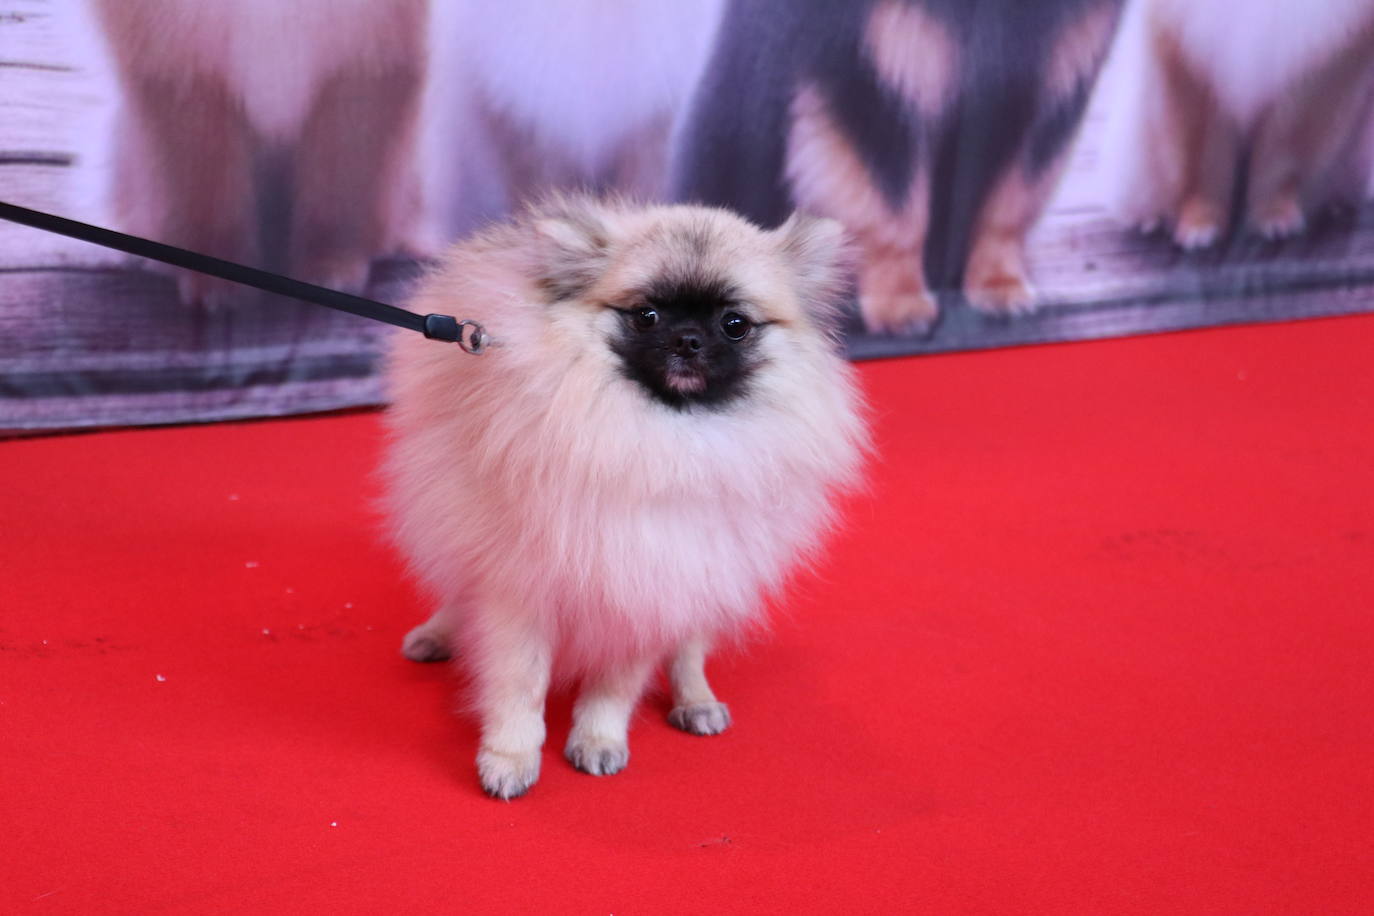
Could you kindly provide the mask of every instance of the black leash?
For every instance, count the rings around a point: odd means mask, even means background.
[[[481,354],[491,342],[480,323],[437,314],[422,315],[398,307],[210,256],[0,201],[0,218],[234,282],[422,333],[426,338],[455,343],[468,354]]]

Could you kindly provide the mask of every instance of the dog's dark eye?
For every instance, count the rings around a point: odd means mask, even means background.
[[[647,307],[643,307],[636,310],[631,313],[631,319],[633,324],[636,329],[642,331],[647,330],[656,325],[659,319],[659,315],[655,309]]]
[[[737,341],[743,339],[749,332],[752,326],[746,318],[737,312],[728,312],[721,318],[721,328],[723,332],[729,339]]]

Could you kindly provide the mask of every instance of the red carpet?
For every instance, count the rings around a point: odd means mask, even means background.
[[[409,664],[397,652],[401,634],[426,613],[375,532],[376,414],[0,442],[0,837],[0,912],[340,912],[721,913],[748,912],[1370,913],[1374,894],[1374,316],[870,364],[863,371],[877,408],[882,461],[820,574],[795,587],[769,638],[713,667],[737,726],[719,739],[690,738],[669,728],[659,699],[646,705],[633,730],[630,769],[604,780],[576,773],[557,755],[568,729],[568,698],[553,702],[544,778],[529,796],[509,805],[483,798],[474,779],[475,725],[450,714],[457,677],[446,667]]]

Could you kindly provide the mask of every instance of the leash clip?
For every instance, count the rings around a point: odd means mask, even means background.
[[[480,355],[491,343],[489,336],[481,324],[470,320],[461,320],[459,324],[459,336],[456,342],[461,349],[472,355]]]
[[[470,320],[458,320],[448,315],[430,314],[424,317],[423,335],[427,338],[456,343],[464,352],[473,355],[481,355],[492,342],[481,323]]]

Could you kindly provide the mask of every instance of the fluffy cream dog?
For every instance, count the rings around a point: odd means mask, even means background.
[[[797,217],[770,233],[724,211],[684,206],[646,208],[573,197],[548,202],[455,248],[417,292],[416,308],[478,319],[501,345],[476,358],[421,339],[400,339],[392,358],[391,446],[386,464],[395,538],[437,603],[433,618],[407,635],[403,652],[414,660],[436,660],[456,650],[473,671],[481,729],[478,772],[485,791],[503,799],[523,794],[537,779],[545,734],[544,699],[552,679],[581,681],[565,756],[582,771],[610,775],[627,764],[627,723],[656,666],[667,659],[673,697],[672,724],[699,735],[726,729],[730,716],[705,679],[704,663],[713,642],[738,633],[759,615],[764,597],[816,546],[831,520],[832,493],[855,480],[866,435],[860,394],[832,335],[835,304],[846,288],[846,248],[838,223]]]

